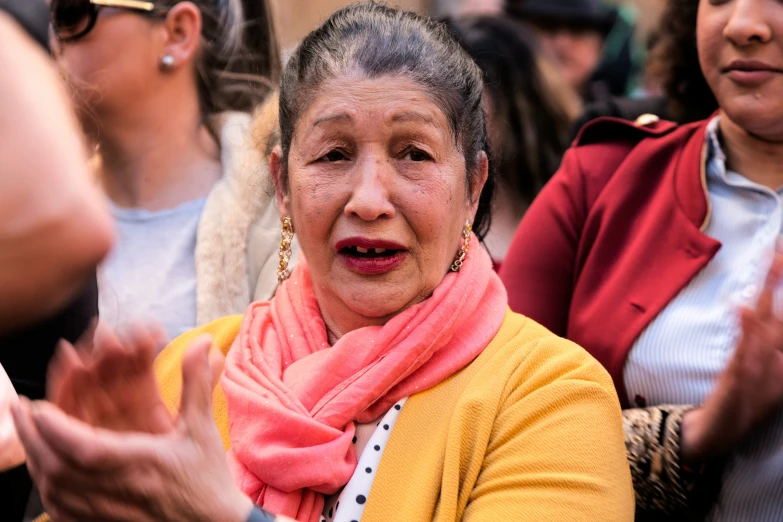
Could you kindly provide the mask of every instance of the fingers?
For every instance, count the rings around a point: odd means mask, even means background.
[[[215,379],[212,372],[221,364],[218,360],[211,364],[209,352],[212,346],[212,338],[208,335],[202,335],[194,340],[183,358],[182,369],[182,394],[180,415],[187,428],[197,428],[207,418],[212,424],[212,383]]]
[[[96,332],[100,320],[96,317],[91,320],[85,332],[80,337],[76,343],[75,348],[80,355],[87,355],[93,352]]]
[[[116,490],[116,481],[108,478],[117,475],[105,474],[106,467],[95,464],[115,463],[112,467],[122,472],[131,465],[138,462],[144,456],[136,451],[140,445],[129,438],[123,441],[123,452],[100,443],[106,433],[81,432],[57,425],[64,421],[71,422],[76,426],[80,423],[60,413],[51,405],[39,403],[33,407],[25,399],[25,404],[14,410],[14,420],[24,445],[29,452],[28,469],[39,489],[46,509],[54,521],[69,521],[127,520],[142,520],[137,516],[126,516],[130,510],[120,502],[112,501],[107,504],[104,500],[111,499],[112,491]],[[52,441],[65,446],[66,453],[62,453],[63,447],[56,447]],[[107,450],[113,454],[113,459],[105,459]],[[93,449],[91,453],[83,450],[88,447]]]
[[[165,346],[166,338],[165,332],[157,325],[151,325],[145,326],[139,325],[127,330],[123,335],[123,344],[132,351],[134,368],[144,370],[151,366],[157,353]]]
[[[33,420],[29,400],[20,396],[20,404],[15,406],[12,410],[12,414],[17,434],[25,450],[27,457],[27,467],[33,477],[37,479],[41,468],[41,464],[48,462],[53,462],[57,459],[55,455],[41,437]]]
[[[121,344],[120,340],[111,327],[104,320],[99,320],[97,323],[94,335],[94,351],[99,352],[106,346],[117,345]]]
[[[139,324],[130,326],[117,337],[108,327],[101,329],[100,337],[96,344],[100,346],[94,359],[91,369],[95,378],[104,388],[109,389],[119,380],[137,373],[151,370],[155,356],[165,341],[165,335],[160,327],[154,325],[148,326]]]
[[[20,433],[20,437],[29,436],[35,453],[46,458],[67,462],[76,470],[91,472],[117,469],[154,456],[156,438],[138,434],[124,434],[98,428],[94,428],[61,412],[57,407],[45,402],[40,402],[35,404],[28,415],[21,418],[24,434]]]
[[[225,356],[220,350],[213,346],[212,347],[209,353],[209,365],[211,376],[211,385],[212,391],[217,386],[223,371],[225,363]]]
[[[76,368],[83,368],[83,362],[77,354],[75,348],[67,341],[63,339],[58,342],[55,354],[50,363],[47,370],[47,396],[50,401],[54,403],[62,406],[65,398],[62,395],[68,386],[68,382]]]

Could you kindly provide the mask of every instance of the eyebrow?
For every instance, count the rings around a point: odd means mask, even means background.
[[[409,120],[417,120],[437,126],[436,121],[431,117],[417,112],[407,111],[405,112],[395,114],[391,119],[392,122],[397,122]],[[322,124],[334,121],[353,121],[353,118],[347,113],[339,113],[318,118],[313,122],[312,127],[316,127]]]
[[[352,117],[347,113],[340,113],[338,114],[330,115],[318,118],[313,122],[312,127],[314,128],[321,124],[328,123],[334,121],[353,121]]]
[[[393,116],[391,120],[392,122],[396,122],[408,120],[417,120],[422,121],[426,123],[438,126],[436,121],[431,117],[417,112],[405,111],[407,112],[398,113]]]

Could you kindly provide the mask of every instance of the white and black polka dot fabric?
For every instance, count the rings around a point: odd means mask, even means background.
[[[360,454],[355,472],[338,497],[336,503],[327,499],[321,522],[360,522],[373,481],[384,450],[390,437],[391,432],[407,399],[405,398],[396,403],[377,423],[376,427]]]

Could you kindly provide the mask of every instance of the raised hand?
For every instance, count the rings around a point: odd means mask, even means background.
[[[166,340],[160,328],[137,325],[130,328],[119,338],[108,326],[100,325],[94,333],[90,332],[74,346],[62,341],[50,366],[47,384],[50,401],[57,405],[62,411],[93,426],[119,431],[136,431],[150,433],[165,433],[174,429],[174,419],[168,410],[159,392],[153,368],[154,356]]]
[[[685,462],[699,462],[707,458],[725,453],[744,438],[757,424],[767,418],[783,401],[783,322],[774,312],[774,292],[783,279],[783,255],[778,247],[755,308],[743,308],[738,311],[742,334],[733,357],[717,383],[716,387],[703,406],[686,414],[682,428],[681,455]]]
[[[28,467],[41,493],[45,508],[56,522],[95,520],[107,521],[170,522],[176,521],[245,522],[252,508],[252,502],[233,485],[221,440],[213,421],[211,403],[216,364],[220,359],[208,353],[212,342],[207,336],[193,342],[183,361],[183,389],[180,415],[170,431],[160,434],[114,431],[92,426],[65,414],[53,404],[43,402],[14,409],[14,422],[28,455]]]

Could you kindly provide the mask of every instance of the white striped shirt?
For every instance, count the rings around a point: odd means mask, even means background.
[[[624,371],[625,384],[632,404],[642,397],[648,406],[663,404],[701,404],[711,392],[733,353],[740,333],[736,311],[737,304],[753,304],[764,280],[777,239],[783,227],[783,187],[776,192],[755,183],[737,173],[726,170],[726,161],[718,139],[718,116],[710,122],[707,132],[708,147],[707,188],[713,214],[704,233],[721,242],[722,247],[711,261],[667,306],[650,324],[637,340],[630,353]],[[722,490],[709,521],[783,522],[783,407],[736,448],[726,464]],[[776,292],[776,309],[783,301],[783,287]]]

